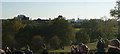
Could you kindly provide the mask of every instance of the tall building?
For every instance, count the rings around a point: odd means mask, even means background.
[[[16,17],[15,18],[22,20],[29,20],[29,17],[27,17],[24,15],[19,15]]]

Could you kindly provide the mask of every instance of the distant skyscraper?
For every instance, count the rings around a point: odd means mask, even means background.
[[[16,17],[14,17],[19,19],[22,20],[29,20],[29,17],[27,17],[24,15],[19,15]]]

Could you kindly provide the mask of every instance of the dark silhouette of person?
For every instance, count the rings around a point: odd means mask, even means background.
[[[27,54],[33,54],[33,52],[31,51],[29,46],[27,45],[25,50],[24,53]]]
[[[80,51],[81,49],[80,54],[88,54],[89,53],[89,49],[87,45],[81,45],[80,49]]]
[[[74,43],[74,45],[72,42],[71,49],[71,54],[79,54],[79,49],[78,44]]]
[[[120,41],[117,39],[113,40],[112,40],[108,46],[109,48],[107,53],[110,54],[120,54]]]
[[[8,54],[12,54],[11,50],[10,50],[8,46],[5,50],[5,53]]]
[[[48,51],[45,44],[44,43],[42,47],[43,49],[42,54],[48,54]]]
[[[74,54],[74,45],[71,45],[71,54]]]
[[[25,53],[21,51],[16,49],[17,48],[13,48],[12,54],[23,54]]]
[[[98,38],[97,49],[97,54],[102,54],[100,53],[104,54],[105,52],[105,48],[104,50],[105,46],[105,41],[100,37]]]
[[[0,48],[0,53],[3,54],[5,54],[5,51],[1,49]]]
[[[82,42],[78,44],[78,53],[80,54],[82,49],[81,48],[82,45],[84,45]]]

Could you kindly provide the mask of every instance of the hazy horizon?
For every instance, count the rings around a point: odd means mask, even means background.
[[[45,19],[52,18],[52,19],[58,16],[59,15],[64,15],[62,16],[66,17],[66,19],[70,19],[75,18],[75,19],[77,18],[86,19],[95,18],[99,18],[105,16],[110,17],[110,9],[113,9],[116,4],[114,3],[116,2],[2,2],[2,18],[11,18],[15,17],[20,14],[22,14],[27,16],[31,18],[31,19],[35,19],[40,18]]]

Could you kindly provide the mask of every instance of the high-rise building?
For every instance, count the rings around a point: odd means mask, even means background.
[[[24,15],[19,15],[16,17],[15,18],[22,20],[29,20],[29,17],[27,17]]]

